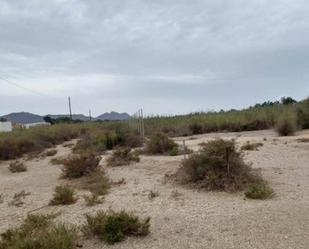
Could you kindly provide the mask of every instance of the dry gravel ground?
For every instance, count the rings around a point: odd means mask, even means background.
[[[215,137],[230,138],[236,138],[239,145],[243,145],[246,141],[261,142],[265,145],[257,151],[246,152],[246,160],[253,163],[253,168],[260,168],[264,177],[270,184],[277,194],[275,198],[267,201],[245,200],[243,193],[231,194],[227,193],[198,191],[178,186],[166,180],[165,175],[175,172],[184,156],[171,157],[165,156],[143,156],[140,163],[114,168],[107,168],[108,175],[115,181],[125,178],[126,184],[114,186],[106,197],[104,203],[93,207],[86,207],[83,198],[71,206],[51,207],[45,206],[51,199],[54,187],[63,181],[58,179],[61,173],[60,166],[50,164],[50,157],[38,160],[25,161],[28,168],[27,172],[12,174],[7,169],[9,162],[0,162],[0,191],[4,196],[4,200],[0,207],[0,232],[19,224],[31,210],[42,208],[33,212],[43,212],[47,213],[60,211],[59,221],[80,224],[84,221],[84,214],[93,212],[100,209],[129,210],[143,217],[151,216],[151,234],[144,238],[128,238],[124,242],[114,245],[113,248],[158,248],[162,249],[177,248],[250,249],[309,249],[309,143],[300,143],[295,140],[302,137],[309,138],[309,131],[304,131],[293,137],[279,138],[271,131],[210,134],[175,139],[181,143],[184,138],[189,148],[198,149],[198,144]],[[25,204],[21,207],[7,206],[13,195],[22,190],[32,193],[25,198]],[[108,248],[112,247],[96,240],[83,241],[83,248],[91,249]],[[70,149],[62,146],[57,146],[58,156],[65,156],[70,153]],[[150,191],[158,192],[159,196],[151,200],[148,196]],[[81,197],[85,192],[79,191]],[[102,167],[105,159],[103,155]]]

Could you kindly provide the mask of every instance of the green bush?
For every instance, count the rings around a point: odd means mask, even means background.
[[[248,184],[259,180],[258,176],[252,173],[251,167],[244,162],[242,154],[236,150],[235,140],[227,140],[217,139],[203,144],[199,152],[193,154],[187,159],[183,160],[182,164],[177,173],[177,179],[186,184],[193,184],[196,186],[210,190],[218,190],[231,191],[240,190],[247,186]]]
[[[175,156],[179,155],[179,150],[178,146],[173,148],[169,151],[168,150],[168,154],[171,156]]]
[[[109,244],[113,244],[120,241],[124,240],[126,236],[145,236],[149,234],[150,218],[140,221],[138,217],[124,211],[118,212],[108,211],[110,212],[99,211],[94,215],[86,215],[86,223],[83,227],[83,231],[86,236],[96,236]]]
[[[297,129],[297,118],[295,113],[292,110],[282,113],[278,120],[276,124],[276,129],[277,133],[281,136],[289,136],[294,135]]]
[[[162,133],[157,133],[153,135],[152,135],[148,141],[146,143],[146,147],[145,149],[146,153],[151,154],[167,154],[178,146],[172,139],[168,138],[168,136]]]
[[[268,199],[273,197],[274,193],[274,192],[265,182],[261,182],[259,183],[251,184],[245,194],[246,197],[252,199]]]
[[[54,216],[42,215],[28,215],[27,219],[23,223],[21,226],[15,229],[10,229],[5,232],[1,235],[0,245],[0,249],[74,249],[76,244],[77,234],[75,227],[68,227],[62,224],[54,224],[51,220]]]
[[[124,126],[116,126],[111,127],[111,129],[106,129],[106,127],[100,129],[99,125],[97,128],[84,133],[81,137],[80,141],[77,144],[74,149],[74,153],[92,153],[99,154],[107,150],[111,150],[118,146],[122,146],[132,148],[138,147],[142,145],[142,141],[141,137],[129,129]]]
[[[74,204],[77,200],[76,196],[75,198],[75,193],[74,189],[73,189],[68,186],[57,186],[55,189],[53,197],[54,198],[50,201],[50,205],[67,205]]]
[[[130,148],[119,148],[115,150],[112,155],[108,158],[107,163],[110,166],[117,166],[128,165],[132,162],[139,162],[140,160],[139,156],[133,152],[132,152]]]
[[[63,176],[66,178],[78,178],[89,174],[97,169],[100,161],[100,158],[96,156],[93,154],[80,154],[82,155],[71,156],[70,158],[62,160],[63,167],[62,172],[63,170]]]

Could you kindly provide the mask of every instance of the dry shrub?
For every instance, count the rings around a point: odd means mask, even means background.
[[[77,236],[77,230],[73,227],[68,227],[63,224],[56,224],[50,220],[55,216],[49,215],[28,215],[28,216],[21,226],[15,229],[10,229],[5,232],[1,234],[0,247],[2,249],[74,249],[76,244]]]
[[[272,188],[270,188],[266,182],[261,182],[259,183],[255,183],[250,185],[245,193],[245,195],[247,198],[254,199],[262,199],[262,200],[271,198],[274,196],[274,192]]]
[[[107,194],[109,189],[111,185],[111,183],[109,179],[106,175],[104,170],[102,169],[97,169],[97,170],[88,175],[85,176],[78,179],[76,179],[70,183],[72,185],[77,188],[90,191],[92,194],[100,196]]]
[[[277,122],[276,125],[276,129],[277,133],[281,136],[293,136],[297,129],[297,119],[296,114],[292,111],[286,111],[279,117]]]
[[[84,195],[83,197],[85,201],[87,206],[94,206],[94,205],[103,203],[103,199],[102,199],[97,195],[92,193],[91,195]]]
[[[27,191],[23,190],[19,192],[14,194],[13,199],[7,204],[10,206],[21,207],[24,203],[24,199],[32,193],[28,192],[25,192]]]
[[[139,217],[132,214],[124,211],[119,212],[107,211],[109,212],[99,211],[93,215],[86,215],[86,223],[83,227],[83,231],[86,236],[90,237],[95,236],[109,244],[113,244],[119,242],[123,240],[128,236],[145,236],[149,234],[150,218],[140,221]]]
[[[5,160],[14,159],[19,157],[27,153],[40,152],[45,149],[64,142],[77,137],[78,135],[78,126],[68,125],[55,125],[48,127],[34,127],[30,129],[19,130],[15,130],[11,132],[4,134],[0,135],[0,160]]]
[[[125,178],[121,178],[121,179],[117,181],[113,181],[112,180],[111,185],[118,186],[126,184],[126,182]]]
[[[97,169],[100,161],[100,158],[96,156],[93,154],[80,154],[82,155],[71,156],[70,158],[62,160],[63,167],[62,172],[63,170],[63,177],[68,178],[78,178],[89,174]]]
[[[152,200],[160,195],[158,191],[155,191],[151,190],[148,195],[148,199],[151,200]]]
[[[177,179],[184,184],[189,184],[210,190],[234,191],[243,189],[245,187],[250,183],[260,181],[260,177],[252,173],[251,167],[244,162],[242,154],[236,150],[235,140],[230,141],[228,140],[217,139],[203,144],[199,152],[193,154],[187,159],[183,160],[182,164],[176,175]]]
[[[51,164],[56,165],[62,165],[64,161],[64,159],[60,157],[54,157],[56,158],[52,158],[50,161]]]
[[[131,148],[119,148],[115,150],[112,155],[108,158],[107,162],[108,166],[117,166],[128,165],[132,162],[139,162],[140,160],[139,155],[131,151]]]
[[[45,152],[44,156],[51,157],[49,156],[53,156],[57,154],[57,150],[55,149],[51,149],[53,150],[47,150],[49,151]]]
[[[68,186],[57,186],[54,191],[53,199],[50,201],[50,205],[67,205],[74,204],[77,200],[78,199],[74,196],[76,195],[75,190]]]
[[[17,161],[13,162],[9,164],[9,169],[12,173],[16,173],[23,172],[27,171],[27,167],[24,164],[24,163]]]
[[[247,150],[251,151],[258,150],[259,147],[263,146],[263,143],[250,143],[249,141],[241,147],[241,150]]]
[[[170,151],[175,150],[178,146],[172,139],[168,138],[168,136],[163,133],[157,133],[153,135],[152,135],[148,141],[147,140],[146,145],[145,152],[149,154],[169,154]]]
[[[297,139],[297,142],[302,143],[309,143],[309,138],[301,138]]]

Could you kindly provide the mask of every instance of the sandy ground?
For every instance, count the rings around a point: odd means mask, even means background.
[[[271,131],[263,131],[253,132],[210,134],[176,139],[180,144],[184,138],[188,147],[197,150],[199,143],[216,137],[229,138],[236,138],[239,146],[247,141],[264,143],[257,151],[246,152],[245,158],[255,168],[260,168],[264,177],[276,192],[276,197],[268,201],[245,200],[243,193],[232,194],[219,192],[210,192],[198,191],[178,186],[166,180],[165,175],[174,173],[178,168],[183,156],[172,157],[164,156],[143,156],[140,163],[119,167],[107,169],[108,174],[112,180],[116,181],[125,178],[126,184],[112,187],[111,191],[105,198],[104,203],[90,208],[86,206],[82,197],[75,205],[56,207],[46,206],[51,198],[55,186],[63,182],[59,179],[61,172],[60,166],[50,164],[51,157],[27,161],[28,171],[23,173],[17,173],[13,174],[7,169],[9,162],[0,162],[0,193],[4,195],[4,200],[0,207],[0,232],[17,225],[26,217],[27,213],[38,208],[43,208],[32,212],[62,212],[57,220],[72,223],[81,224],[84,220],[84,214],[94,212],[101,209],[108,209],[132,211],[142,217],[151,216],[151,234],[144,238],[128,238],[124,242],[111,246],[115,248],[158,248],[162,249],[177,248],[186,249],[190,248],[239,249],[309,249],[309,143],[301,143],[296,140],[302,137],[309,138],[309,131],[304,131],[293,137],[279,138]],[[13,195],[22,190],[32,193],[25,198],[25,204],[21,207],[7,206]],[[83,241],[83,248],[95,249],[111,247],[99,241],[95,240]],[[68,147],[57,146],[58,154],[54,157],[67,155],[71,152]],[[151,200],[147,197],[150,191],[158,192],[159,196]],[[81,197],[85,192],[78,191]],[[105,155],[102,161],[104,167]]]

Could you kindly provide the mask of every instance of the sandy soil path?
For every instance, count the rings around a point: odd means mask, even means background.
[[[124,177],[126,184],[118,186],[114,186],[106,197],[104,203],[91,208],[86,207],[82,198],[74,205],[67,207],[45,207],[39,212],[54,212],[61,211],[61,215],[57,219],[68,222],[79,224],[85,220],[83,214],[93,212],[100,209],[108,209],[132,211],[143,217],[151,216],[151,234],[145,238],[131,238],[112,247],[116,248],[162,248],[166,249],[173,248],[185,249],[189,248],[242,249],[307,249],[309,244],[309,143],[301,143],[296,140],[302,137],[309,138],[309,131],[304,131],[296,136],[287,138],[277,138],[272,131],[253,132],[212,134],[176,139],[180,144],[184,138],[189,147],[196,150],[199,143],[216,137],[231,138],[236,138],[239,145],[249,141],[256,141],[265,144],[256,151],[251,151],[246,154],[246,160],[253,163],[253,168],[260,168],[264,177],[270,184],[277,194],[275,198],[267,201],[244,200],[243,193],[234,194],[198,191],[181,187],[165,181],[165,175],[173,173],[179,166],[182,156],[173,157],[157,156],[143,156],[140,163],[114,168],[107,168],[108,174],[114,182]],[[49,157],[41,160],[26,162],[28,169],[26,173],[12,174],[7,170],[8,162],[0,162],[0,193],[4,193],[4,201],[0,206],[0,232],[12,226],[19,224],[29,211],[45,205],[51,199],[53,188],[60,183],[59,176],[61,172],[59,166],[51,165]],[[25,200],[25,204],[21,207],[11,207],[7,204],[15,193],[23,189],[32,193]],[[111,248],[103,243],[96,240],[91,240],[83,242],[84,248],[88,249]],[[64,156],[70,154],[70,149],[58,146],[58,155]],[[159,196],[151,200],[148,196],[150,191],[158,192]],[[79,191],[79,196],[85,193]],[[104,157],[102,163],[104,165]]]

